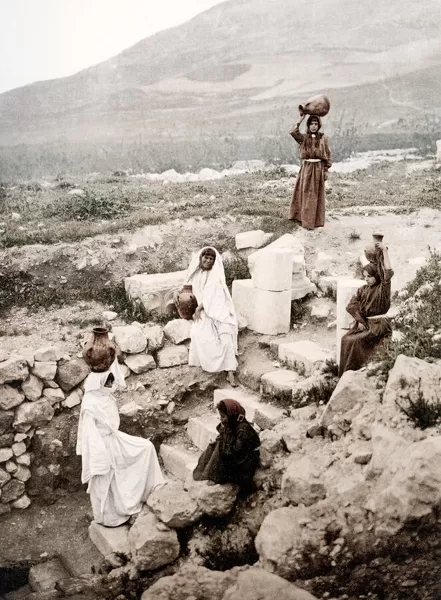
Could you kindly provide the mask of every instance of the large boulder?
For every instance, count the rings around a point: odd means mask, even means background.
[[[114,339],[116,343],[122,351],[128,354],[136,354],[145,351],[147,346],[147,337],[141,328],[135,325],[128,325],[126,326],[122,326],[114,327],[112,331],[114,334]]]
[[[32,369],[32,374],[45,382],[49,382],[54,380],[56,375],[57,369],[57,362],[39,362],[35,363]]]
[[[282,495],[290,502],[294,504],[302,504],[309,506],[326,497],[326,490],[321,475],[320,469],[307,457],[298,458],[294,456],[290,461],[282,478]]]
[[[180,551],[179,541],[176,532],[161,523],[149,509],[144,508],[138,516],[129,533],[129,541],[132,557],[132,561],[136,568],[140,570],[155,570],[165,565],[172,563],[178,558]]]
[[[28,365],[26,358],[18,356],[19,357],[12,357],[7,360],[0,362],[0,384],[8,383],[18,381],[16,382],[21,382],[26,380],[28,376],[29,372]]]
[[[172,528],[184,528],[190,526],[202,517],[202,513],[199,509],[196,501],[189,493],[184,490],[182,483],[174,482],[169,482],[163,486],[157,487],[150,495],[147,501],[147,505],[155,515],[159,519],[168,526]]]
[[[16,431],[25,432],[32,427],[38,427],[47,423],[54,417],[54,410],[49,402],[45,399],[34,402],[25,402],[20,405],[16,411],[13,426]]]
[[[20,405],[25,399],[24,394],[17,389],[9,385],[2,384],[4,385],[0,385],[0,410],[10,410]]]
[[[84,360],[76,358],[76,359],[69,360],[58,364],[58,367],[56,375],[56,380],[61,389],[65,392],[68,392],[72,390],[84,380],[89,374],[90,370]]]
[[[258,568],[250,568],[239,573],[236,584],[227,591],[221,600],[273,600],[277,598],[281,600],[316,600],[315,596],[280,577]]]
[[[238,569],[224,572],[215,571],[199,566],[186,565],[179,570],[173,575],[160,578],[156,583],[143,593],[141,600],[222,600],[226,591],[235,583],[237,576]]]

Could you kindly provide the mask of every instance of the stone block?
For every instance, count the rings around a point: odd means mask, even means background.
[[[272,405],[262,402],[256,408],[253,422],[261,429],[271,429],[279,422],[283,419],[283,410],[276,407]]]
[[[306,275],[302,274],[293,274],[292,279],[291,296],[291,300],[297,300],[303,298],[309,294],[316,292],[316,287],[314,283],[312,283]]]
[[[128,366],[130,370],[136,374],[141,374],[156,368],[156,364],[152,356],[148,354],[136,354],[127,356],[124,362]]]
[[[238,388],[226,388],[222,389],[214,389],[213,402],[214,409],[217,409],[217,405],[221,400],[232,399],[240,403],[246,412],[246,417],[249,422],[254,422],[255,412],[260,405],[260,396],[256,395],[252,395]]]
[[[148,348],[149,352],[158,350],[163,347],[164,343],[164,334],[162,328],[158,325],[146,325],[143,330],[147,338],[148,344]]]
[[[167,368],[175,366],[183,365],[188,363],[188,348],[182,345],[173,346],[165,347],[158,351],[157,355],[158,365],[159,368]]]
[[[163,330],[164,335],[168,340],[174,344],[180,344],[186,340],[190,339],[191,331],[191,321],[184,319],[173,319],[166,324]]]
[[[158,520],[153,513],[145,507],[138,516],[129,533],[129,541],[132,558],[130,559],[136,568],[142,571],[147,570],[155,570],[165,565],[173,562],[178,558],[180,551],[180,546],[176,531],[170,529]]]
[[[238,250],[249,248],[260,248],[265,241],[265,232],[262,230],[254,230],[252,231],[243,232],[236,234],[235,238],[236,248]]]
[[[123,352],[130,354],[137,354],[145,351],[147,346],[147,339],[142,329],[135,325],[128,325],[124,326],[114,327],[112,331],[115,336],[115,342],[121,350]]]
[[[174,482],[169,482],[162,486],[156,488],[150,495],[147,501],[147,505],[158,519],[169,527],[176,529],[188,527],[198,521],[202,516],[202,512],[198,507],[196,500],[185,490],[182,483]]]
[[[28,365],[26,358],[18,356],[20,357],[13,357],[1,362],[0,363],[0,384],[8,383],[17,381],[21,382],[26,380],[28,376],[29,372]]]
[[[185,481],[190,476],[192,476],[193,471],[197,464],[201,452],[194,450],[189,450],[181,446],[173,446],[165,444],[161,444],[159,453],[166,471],[178,479]]]
[[[22,385],[22,390],[25,395],[26,399],[33,401],[40,399],[43,389],[44,383],[36,376],[31,373],[28,378]]]
[[[21,404],[25,400],[25,396],[17,389],[9,385],[4,384],[0,384],[0,409],[5,411],[13,409]]]
[[[13,426],[16,431],[25,432],[31,427],[38,427],[47,423],[54,417],[54,410],[51,405],[47,400],[43,399],[35,402],[24,402],[16,410]]]
[[[12,445],[12,449],[14,456],[18,457],[22,455],[26,452],[26,445],[23,441],[21,442],[17,442]]]
[[[261,379],[261,388],[264,395],[272,396],[278,398],[287,397],[291,398],[293,386],[298,382],[299,378],[298,374],[292,370],[284,369],[281,369],[272,371],[263,375]]]
[[[208,485],[207,481],[196,481],[191,477],[186,480],[184,487],[196,502],[199,509],[204,515],[215,517],[221,517],[229,514],[235,504],[238,492],[238,487],[232,483],[222,484]]]
[[[39,349],[35,352],[34,357],[35,361],[40,362],[56,362],[61,359],[64,355],[64,351],[59,348],[55,346],[44,347]]]
[[[254,255],[254,259],[250,257],[248,261],[250,269],[251,277],[254,287],[262,290],[282,292],[291,289],[292,283],[292,274],[294,253],[292,249],[282,248],[270,248]]]
[[[27,467],[20,465],[14,473],[13,476],[16,479],[24,483],[29,480],[31,476],[31,472],[30,471]]]
[[[218,434],[216,428],[220,421],[218,415],[211,413],[207,413],[207,414],[189,419],[187,426],[187,434],[195,446],[201,450],[205,450],[210,443],[215,440]]]
[[[232,290],[232,297],[238,313],[244,317],[247,321],[249,329],[263,334],[272,335],[276,335],[288,332],[290,327],[291,303],[291,290],[287,290],[280,292],[275,292],[258,289],[253,286],[252,280],[234,280]]]
[[[63,566],[58,559],[53,559],[46,562],[37,564],[31,567],[29,574],[29,586],[36,592],[45,592],[55,590],[55,585],[58,580],[69,578],[70,575]]]
[[[352,297],[361,286],[365,284],[364,280],[358,279],[340,279],[337,283],[337,306],[336,310],[337,320],[336,343],[336,356],[337,364],[341,363],[340,362],[341,339],[353,321],[353,317],[346,311],[346,307]]]
[[[65,392],[69,392],[82,382],[89,374],[90,370],[84,360],[76,358],[76,359],[69,360],[58,364],[56,380],[61,389]]]
[[[13,452],[12,448],[0,448],[0,463],[5,463],[10,460],[13,456]]]
[[[65,400],[65,395],[63,391],[59,388],[45,388],[43,392],[43,397],[47,399],[52,405],[56,404]]]
[[[186,274],[186,270],[168,273],[150,274],[140,274],[125,278],[124,282],[125,286],[126,292],[131,299],[139,299],[142,303],[147,311],[151,312],[155,311],[161,314],[167,314],[169,307],[174,306],[173,295],[175,290],[179,290],[184,282]]]
[[[57,372],[57,362],[37,362],[32,369],[32,374],[45,382],[54,380]]]
[[[114,553],[120,553],[129,557],[130,552],[128,536],[129,528],[127,525],[121,525],[117,527],[105,527],[93,521],[92,522],[89,527],[89,537],[98,550],[105,556]]]
[[[290,234],[285,234],[278,238],[269,244],[265,248],[261,249],[254,253],[250,255],[248,260],[254,261],[256,257],[255,255],[270,249],[279,248],[283,248],[293,250],[294,255],[304,256],[304,248],[302,244],[294,235]],[[293,263],[293,269],[295,266]]]
[[[289,366],[296,369],[304,375],[310,375],[314,369],[323,363],[332,358],[332,354],[328,351],[324,350],[316,343],[308,340],[302,340],[297,342],[292,342],[279,344],[278,349],[278,356],[281,361],[285,361]]]

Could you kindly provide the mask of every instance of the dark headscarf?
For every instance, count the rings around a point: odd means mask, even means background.
[[[378,285],[381,281],[380,273],[378,268],[376,265],[372,263],[368,263],[367,265],[363,267],[363,273],[366,272],[371,276],[375,277],[376,281]]]
[[[242,422],[246,420],[245,415],[246,415],[245,410],[240,403],[235,400],[231,399],[226,399],[219,402],[216,408],[221,412],[227,415],[229,424],[231,428],[235,428],[238,422]]]
[[[206,247],[202,252],[200,256],[204,256],[208,255],[214,258],[215,261],[216,259],[216,253],[214,249],[210,247]]]
[[[317,135],[321,128],[322,124],[320,117],[319,117],[315,115],[310,115],[307,120],[306,124],[307,130],[308,133],[312,133],[310,131],[310,126],[313,121],[316,121],[318,124],[318,130],[316,134]],[[324,134],[319,134],[322,135]]]

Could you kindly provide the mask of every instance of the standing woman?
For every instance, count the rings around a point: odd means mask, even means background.
[[[310,115],[306,124],[307,130],[305,134],[300,133],[300,125],[304,119],[304,115],[289,133],[299,143],[299,152],[301,160],[301,167],[297,177],[289,212],[289,219],[297,221],[305,228],[311,230],[317,227],[323,227],[325,220],[325,182],[327,178],[328,169],[332,166],[332,158],[327,137],[319,131],[321,127],[321,121],[318,116]]]
[[[226,371],[228,381],[232,386],[236,386],[235,373],[237,366],[237,346],[238,324],[234,305],[226,283],[222,259],[218,251],[212,247],[204,247],[193,258],[188,269],[185,284],[191,284],[198,303],[193,319],[191,330],[191,340],[189,352],[189,366],[200,366],[204,371],[213,373]]]
[[[113,392],[124,387],[125,383],[116,358],[110,369],[101,373],[91,372],[85,382],[85,393],[82,402],[79,422],[76,453],[82,456],[82,483],[87,483],[95,521],[105,526],[115,527],[124,523],[133,515],[138,513],[152,490],[165,481],[161,472],[155,448],[149,440],[129,435],[119,431],[119,414]]]

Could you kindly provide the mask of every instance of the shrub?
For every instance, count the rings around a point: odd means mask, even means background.
[[[397,403],[401,411],[413,422],[415,426],[424,429],[438,425],[441,421],[441,403],[438,399],[435,403],[426,400],[421,390],[421,379],[420,379],[418,388],[417,399],[413,400],[407,397],[408,407],[404,408],[401,404]]]
[[[62,213],[66,220],[76,220],[80,221],[95,220],[109,220],[123,216],[129,213],[131,207],[129,201],[120,189],[111,189],[105,193],[101,192],[94,193],[87,191],[82,195],[73,195],[66,198],[52,207],[48,207],[48,212],[53,213],[45,215],[50,217],[58,215]]]

